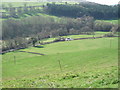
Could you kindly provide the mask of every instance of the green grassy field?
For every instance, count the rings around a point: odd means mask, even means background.
[[[9,19],[18,20],[22,20],[28,18],[30,19],[34,16],[43,16],[49,18],[53,18],[56,22],[60,22],[58,21],[65,19],[60,17],[55,16],[42,13],[35,13],[37,14],[33,14],[31,15],[25,14],[21,16],[18,18],[10,18]],[[4,19],[5,18],[0,18],[0,20],[9,20],[7,19],[9,18]],[[42,8],[41,9],[42,11]]]
[[[25,52],[21,52],[17,51],[8,53],[2,55],[3,59],[3,87],[14,87],[12,88],[19,87],[23,87],[21,88],[30,87],[34,87],[43,88],[48,87],[53,88],[70,87],[68,88],[97,87],[105,88],[109,87],[113,88],[118,87],[118,65],[118,38],[102,38],[100,39],[94,39],[78,40],[62,42],[55,43],[43,45],[43,47],[30,47],[26,49],[22,49],[19,51],[25,51],[42,53],[46,55],[43,56],[34,54],[32,54]],[[16,65],[14,62],[14,57],[15,55]],[[59,60],[61,65],[61,70],[59,64]]]
[[[95,20],[97,21],[108,22],[114,24],[119,24],[119,21],[118,23],[119,20]]]
[[[5,5],[5,7],[9,7],[9,4],[12,4],[13,7],[20,7],[25,5],[23,4],[27,4],[29,6],[39,6],[46,5],[48,3],[53,3],[51,2],[2,2],[2,5]],[[69,4],[79,4],[76,2],[66,2]],[[65,4],[65,2],[54,2],[57,4]]]
[[[46,2],[5,2],[1,3],[6,7],[9,7],[9,3],[10,4],[14,7],[23,7],[25,3],[26,4],[28,5],[26,6],[37,6],[46,5]]]

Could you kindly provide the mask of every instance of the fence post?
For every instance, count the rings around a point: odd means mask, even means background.
[[[16,64],[16,58],[14,54],[14,64]]]
[[[62,73],[62,69],[61,65],[60,60],[58,60],[60,69]]]
[[[111,49],[112,40],[111,38],[110,41],[110,47]]]

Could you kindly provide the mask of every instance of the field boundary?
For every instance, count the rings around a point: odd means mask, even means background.
[[[90,39],[105,38],[118,37],[120,37],[120,36],[108,36],[110,37],[106,36],[108,37],[100,36],[102,37],[91,37],[81,38],[77,38],[69,41],[77,40]],[[12,49],[5,51],[0,52],[0,54],[4,54],[10,52],[22,49],[20,48],[16,49]],[[43,45],[48,44],[60,42],[66,42],[64,41],[60,41],[54,42],[56,41],[52,41],[50,42],[46,42],[38,45]],[[41,55],[45,55],[45,54],[33,52],[27,52],[28,53],[36,54]],[[21,52],[25,52],[27,51],[18,51]],[[25,49],[25,48],[24,47],[24,49]]]
[[[105,38],[116,37],[120,37],[120,36],[112,36],[106,37],[100,36],[102,37],[90,37],[82,38],[78,38],[71,40],[68,41],[78,40],[89,39],[94,39],[101,38]],[[50,41],[52,42],[47,42],[40,44],[42,45],[54,43],[57,43],[54,41]],[[59,42],[65,42],[63,41],[56,41]]]

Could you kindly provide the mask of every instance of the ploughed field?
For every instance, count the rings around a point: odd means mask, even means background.
[[[6,87],[17,88],[23,88],[27,87],[34,88],[32,87],[43,88],[91,88],[97,88],[95,87],[102,88],[117,88],[119,83],[118,78],[118,38],[116,37],[105,37],[107,38],[90,39],[78,40],[68,41],[53,43],[35,47],[30,47],[26,49],[22,49],[14,52],[10,52],[3,55],[2,54],[3,61],[2,59],[3,73],[3,87],[8,88]],[[45,54],[46,55],[41,55],[32,53],[28,53],[28,52],[32,52]],[[20,51],[24,51],[25,52],[20,52]]]

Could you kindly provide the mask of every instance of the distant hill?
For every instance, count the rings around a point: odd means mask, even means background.
[[[3,0],[5,1],[1,1],[4,2],[85,2],[87,0]]]

